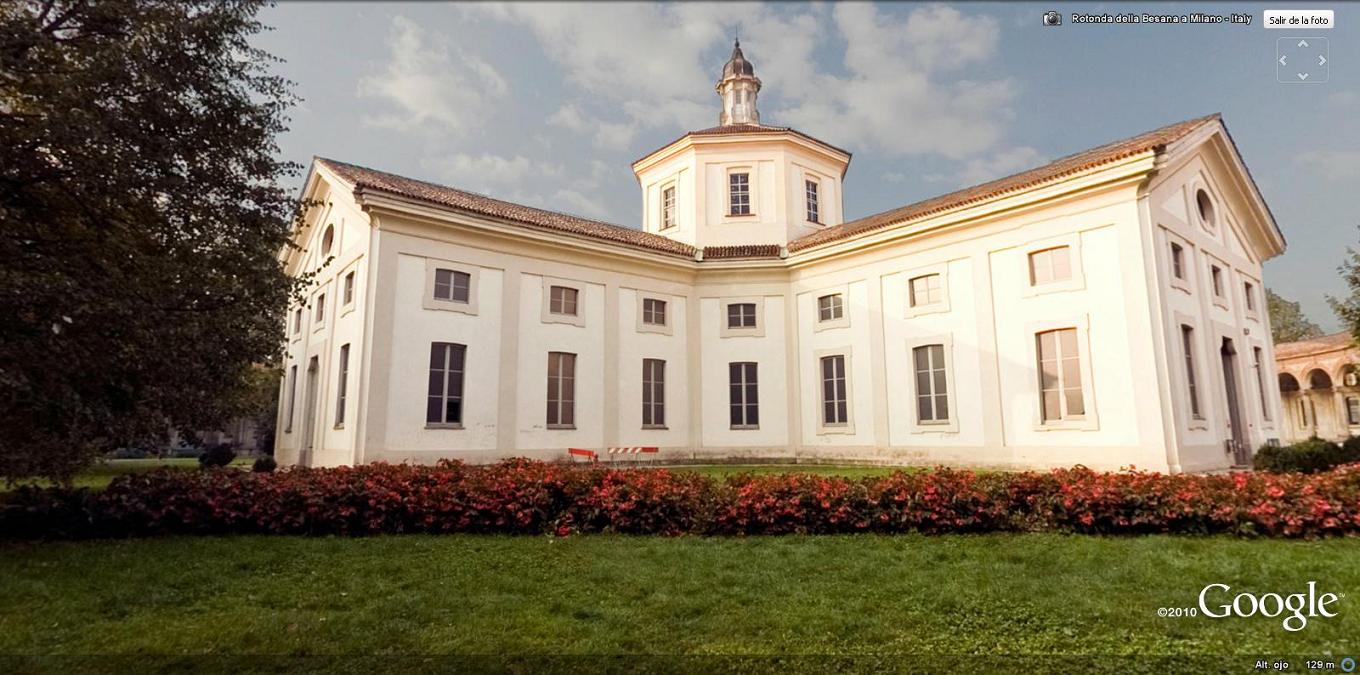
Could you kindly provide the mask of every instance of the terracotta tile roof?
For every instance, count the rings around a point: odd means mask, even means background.
[[[751,258],[778,258],[782,247],[777,244],[754,244],[752,245],[718,246],[703,247],[703,260]]]
[[[713,136],[747,134],[775,134],[790,133],[849,156],[853,155],[848,151],[789,127],[743,124],[717,126],[686,133],[648,153],[634,162],[634,164],[683,139],[692,136]]]
[[[1275,356],[1277,360],[1300,357],[1355,347],[1354,338],[1350,332],[1342,332],[1306,340],[1275,344]]]
[[[1170,143],[1182,138],[1204,124],[1221,119],[1215,114],[1181,122],[1065,157],[1043,166],[982,184],[863,218],[805,236],[789,242],[789,252],[799,251],[881,229],[909,220],[920,218],[1030,187],[1148,151],[1160,152]]]
[[[334,160],[317,157],[316,161],[321,162],[346,180],[354,184],[356,193],[368,190],[387,193],[515,222],[524,225],[599,239],[676,256],[692,258],[696,251],[694,247],[665,237],[622,226],[517,204],[437,184],[404,177]]]

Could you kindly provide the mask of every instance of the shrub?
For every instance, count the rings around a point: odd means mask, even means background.
[[[278,465],[274,457],[269,455],[265,455],[257,458],[252,465],[252,471],[258,473],[272,473],[277,469]]]
[[[1273,473],[1285,473],[1292,472],[1313,473],[1327,470],[1344,463],[1360,461],[1360,444],[1354,443],[1352,439],[1347,441],[1349,448],[1315,437],[1289,446],[1267,446],[1260,449],[1255,458],[1255,464],[1257,469]]]
[[[489,466],[471,467],[450,460],[431,466],[377,464],[327,469],[293,467],[273,472],[159,470],[116,477],[105,491],[23,488],[0,499],[0,538],[60,538],[211,534],[358,535],[417,533],[568,534],[594,532],[673,535],[755,535],[875,532],[882,533],[1056,532],[1098,534],[1176,533],[1284,537],[1360,535],[1360,463],[1310,474],[1235,473],[1224,475],[1166,475],[1142,472],[1098,472],[1080,467],[1046,472],[988,473],[943,469],[860,479],[804,475],[740,475],[717,481],[694,473],[649,469],[627,470],[512,460]]]
[[[230,464],[236,458],[236,450],[234,446],[230,444],[223,443],[209,446],[205,448],[203,452],[198,458],[199,464],[204,468],[224,467]]]

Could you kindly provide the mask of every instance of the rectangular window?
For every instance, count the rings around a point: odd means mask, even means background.
[[[1183,247],[1176,243],[1171,243],[1170,247],[1171,253],[1171,262],[1173,275],[1178,279],[1184,280],[1184,254]]]
[[[948,393],[943,344],[921,345],[913,349],[913,357],[916,382],[917,412],[918,422],[923,424],[945,422],[949,421]]]
[[[428,385],[427,412],[427,424],[463,424],[463,398],[466,346],[461,344],[437,342],[432,342],[431,346]]]
[[[348,367],[350,348],[349,343],[341,346],[339,354],[339,369],[337,381],[337,395],[335,421],[336,426],[342,425],[345,420],[345,414],[347,391]]]
[[[314,319],[319,324],[323,322],[325,317],[325,304],[326,296],[324,293],[317,296],[316,301]]]
[[[928,274],[911,279],[909,285],[911,307],[922,307],[937,304],[943,302],[943,290],[940,274]]]
[[[729,215],[747,215],[751,213],[750,204],[749,173],[731,173],[729,177]]]
[[[572,316],[578,316],[578,293],[577,289],[561,286],[551,286],[549,312],[553,314]]]
[[[1042,332],[1036,335],[1039,362],[1041,402],[1041,417],[1044,422],[1060,421],[1068,419],[1081,419],[1084,415],[1084,405],[1082,389],[1082,376],[1077,334],[1075,327]]]
[[[1211,265],[1211,278],[1213,294],[1218,297],[1223,297],[1222,273],[1221,269],[1216,265]]]
[[[1249,282],[1244,282],[1244,287],[1245,303],[1247,311],[1252,312],[1256,312],[1256,301],[1254,285]]]
[[[1033,252],[1029,255],[1030,277],[1031,285],[1038,285],[1071,279],[1071,272],[1070,249],[1066,245]]]
[[[848,405],[845,366],[845,357],[841,355],[821,357],[822,399],[822,418],[824,426],[843,426],[848,424]]]
[[[814,223],[820,223],[819,212],[819,185],[816,181],[806,180],[805,184],[806,202],[807,220]]]
[[[1203,419],[1200,405],[1199,392],[1197,385],[1194,355],[1194,343],[1193,328],[1188,325],[1181,325],[1182,345],[1185,363],[1189,398],[1192,416],[1197,419]]]
[[[293,330],[294,334],[300,334],[302,329],[303,309],[300,307],[295,310],[294,317],[294,325]]]
[[[547,424],[549,428],[574,428],[574,404],[575,354],[560,352],[550,352],[548,362]]]
[[[1354,397],[1346,397],[1346,404],[1348,426],[1354,426],[1360,425],[1360,398]]]
[[[348,305],[352,303],[354,299],[355,272],[351,271],[345,275],[343,285],[343,304]]]
[[[727,306],[728,313],[727,322],[728,328],[752,328],[756,327],[756,307],[755,303],[732,303]]]
[[[1308,418],[1307,399],[1299,399],[1299,408],[1300,426],[1304,427],[1308,426]]]
[[[465,303],[469,303],[470,283],[471,277],[468,273],[445,269],[436,269],[433,296],[437,300]]]
[[[642,424],[644,428],[661,428],[665,426],[665,361],[660,359],[643,359],[643,415]]]
[[[1270,407],[1267,402],[1264,374],[1262,361],[1263,357],[1263,350],[1256,346],[1253,350],[1253,362],[1258,389],[1258,394],[1260,399],[1263,420],[1267,421],[1271,420]]]
[[[662,193],[662,229],[673,227],[676,223],[675,218],[675,187],[666,187]]]
[[[822,322],[841,319],[844,315],[843,299],[841,294],[837,293],[822,296],[818,298],[818,318]]]
[[[732,428],[757,428],[759,423],[757,374],[757,364],[753,362],[734,362],[729,364],[730,424]]]
[[[290,368],[287,408],[287,414],[285,428],[285,432],[291,432],[293,427],[297,382],[298,367],[295,365]]]
[[[642,320],[644,324],[651,325],[662,326],[666,325],[666,302],[662,300],[649,298],[644,298],[643,303],[643,313]]]

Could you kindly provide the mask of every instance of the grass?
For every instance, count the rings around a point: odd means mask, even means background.
[[[360,670],[408,670],[448,661],[408,661],[383,655],[485,655],[494,663],[507,656],[560,655],[553,668],[596,670],[602,655],[648,655],[624,661],[623,669],[701,670],[797,667],[820,672],[833,668],[821,655],[850,656],[852,668],[938,665],[942,658],[972,672],[1014,665],[1017,655],[1043,656],[1031,668],[1130,672],[1153,656],[1197,657],[1242,673],[1259,657],[1360,654],[1360,609],[1343,596],[1336,619],[1315,619],[1300,633],[1286,632],[1276,618],[1158,618],[1158,607],[1194,607],[1201,587],[1216,582],[1255,592],[1294,593],[1314,579],[1323,592],[1360,589],[1360,540],[1292,541],[1181,537],[1104,538],[1051,535],[867,536],[732,538],[410,536],[358,539],[241,537],[6,545],[0,548],[0,655],[138,655],[131,665],[146,669],[150,655],[374,655],[368,660],[342,660]],[[785,660],[735,664],[716,655],[779,656]],[[39,658],[28,667],[58,670]]]
[[[144,472],[163,467],[190,469],[197,469],[199,465],[197,458],[150,458],[146,459],[117,459],[100,461],[75,476],[73,486],[77,488],[87,488],[102,490],[116,477],[121,475]],[[31,485],[43,487],[54,485],[51,481],[43,479],[27,479],[18,481],[16,485]],[[253,458],[238,458],[232,462],[232,466],[249,468],[253,462]],[[0,493],[12,488],[0,481]]]

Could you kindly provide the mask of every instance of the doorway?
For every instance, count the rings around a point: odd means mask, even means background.
[[[1238,389],[1236,359],[1237,353],[1231,338],[1223,338],[1222,345],[1220,350],[1224,381],[1227,397],[1231,437],[1229,443],[1234,459],[1234,464],[1238,466],[1250,466],[1252,461],[1250,449],[1245,433],[1240,406],[1240,397]]]
[[[303,424],[303,442],[299,464],[308,467],[312,466],[314,457],[316,408],[319,373],[318,357],[313,356],[308,363]]]

